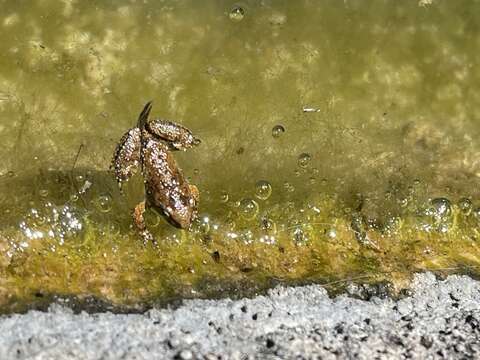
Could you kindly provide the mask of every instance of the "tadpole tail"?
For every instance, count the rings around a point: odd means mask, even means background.
[[[152,101],[149,101],[144,107],[142,111],[139,116],[137,123],[137,127],[141,129],[142,129],[148,120],[149,114],[152,108]]]

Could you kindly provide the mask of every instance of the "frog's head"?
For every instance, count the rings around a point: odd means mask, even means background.
[[[178,140],[171,143],[171,146],[176,150],[185,150],[201,144],[201,140],[198,138],[194,136],[188,130],[188,133],[184,133]]]

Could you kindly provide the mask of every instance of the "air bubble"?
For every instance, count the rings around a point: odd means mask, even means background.
[[[403,197],[398,199],[397,198],[397,202],[401,207],[405,207],[404,208],[408,206],[409,201],[408,197]]]
[[[97,199],[97,204],[101,212],[105,212],[105,213],[110,211],[112,207],[112,199],[110,195],[108,194],[101,194]]]
[[[431,201],[431,207],[432,205],[431,211],[431,215],[437,219],[445,218],[449,216],[451,213],[451,205],[449,200],[445,198],[436,198]]]
[[[199,218],[199,229],[202,234],[207,234],[209,233],[211,228],[211,224],[210,219],[208,215],[201,215]]]
[[[459,200],[458,205],[462,213],[468,216],[470,214],[473,205],[470,199],[466,198],[463,198]]]
[[[284,182],[284,189],[288,192],[292,192],[296,189],[294,187],[291,183],[287,182]]]
[[[292,234],[292,238],[295,244],[298,246],[306,245],[309,241],[308,228],[308,226],[303,225],[297,225],[293,230],[291,234]]]
[[[227,192],[223,191],[222,193],[221,191],[220,197],[220,201],[223,203],[227,203],[229,200],[229,194]]]
[[[115,236],[120,234],[120,230],[119,226],[115,223],[111,223],[107,225],[107,230],[110,234]]]
[[[267,217],[263,217],[260,222],[261,231],[262,230],[270,234],[275,234],[276,232],[276,223],[271,219]]]
[[[272,128],[272,136],[275,138],[279,138],[285,131],[285,130],[284,126],[280,125],[277,125]]]
[[[39,190],[39,195],[42,197],[47,197],[49,193],[50,192],[46,189],[43,189]]]
[[[298,165],[302,167],[307,167],[311,159],[311,155],[307,153],[303,153],[299,155],[298,160]]]
[[[148,225],[150,226],[148,227],[154,228],[161,224],[161,217],[157,212],[153,212],[153,215],[151,220]]]
[[[259,208],[258,203],[254,200],[249,198],[245,198],[240,201],[239,205],[240,213],[242,217],[248,220],[250,220],[254,219],[258,212]]]
[[[239,22],[243,19],[245,15],[245,11],[241,6],[237,5],[233,7],[229,14],[230,21],[231,20],[235,22]]]
[[[448,223],[443,222],[438,225],[437,230],[438,231],[441,233],[445,234],[446,233],[450,230],[450,224]]]
[[[277,242],[275,237],[274,236],[266,235],[261,237],[260,236],[259,241],[262,243],[269,245],[273,245]]]
[[[264,180],[260,180],[256,183],[255,188],[255,195],[258,199],[263,200],[267,200],[270,196],[272,192],[272,188],[270,183],[268,181]]]
[[[337,233],[335,229],[331,228],[326,231],[326,236],[330,239],[335,239],[337,237]]]
[[[473,210],[472,209],[472,214],[476,221],[480,224],[480,207],[478,207]]]
[[[245,244],[248,245],[252,244],[254,242],[254,238],[253,233],[252,231],[248,229],[244,229],[244,230],[238,233],[238,240],[239,240]]]
[[[390,235],[396,233],[399,229],[401,225],[401,221],[399,217],[395,216],[389,216],[385,221],[385,223],[383,227],[383,231],[387,234]]]
[[[27,214],[26,217],[26,223],[31,227],[35,227],[41,225],[45,222],[45,217],[41,215],[39,211],[35,208],[31,208]]]

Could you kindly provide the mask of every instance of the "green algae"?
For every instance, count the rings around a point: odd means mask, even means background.
[[[412,273],[425,270],[478,274],[480,223],[479,198],[480,154],[478,38],[479,2],[354,1],[313,3],[273,1],[234,3],[226,1],[101,2],[43,1],[32,4],[2,1],[0,58],[0,312],[19,311],[57,296],[98,299],[122,309],[132,310],[186,298],[249,295],[277,284],[325,283],[334,292],[350,282],[392,282],[395,292],[406,286]],[[202,139],[201,147],[175,155],[188,178],[201,189],[200,216],[191,233],[171,228],[159,215],[149,211],[146,221],[159,242],[144,247],[132,227],[130,211],[142,197],[142,178],[136,177],[120,193],[108,168],[116,143],[123,132],[133,125],[143,103],[154,99],[153,114],[183,123]],[[259,180],[270,184],[272,191],[258,193]],[[228,15],[236,5],[243,8],[243,17]]]

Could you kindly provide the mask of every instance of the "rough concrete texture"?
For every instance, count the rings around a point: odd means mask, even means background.
[[[278,288],[271,290],[267,296],[259,296],[253,299],[209,301],[201,300],[187,301],[177,309],[152,310],[142,315],[88,314],[75,314],[69,309],[54,304],[48,312],[32,311],[24,315],[11,315],[0,318],[0,359],[305,359],[358,359],[434,359],[438,358],[459,359],[480,358],[480,283],[464,276],[451,276],[444,280],[437,280],[433,274],[422,274],[415,277],[411,296],[397,301],[375,297],[367,301],[355,299],[344,295],[331,299],[320,285],[294,288]]]

